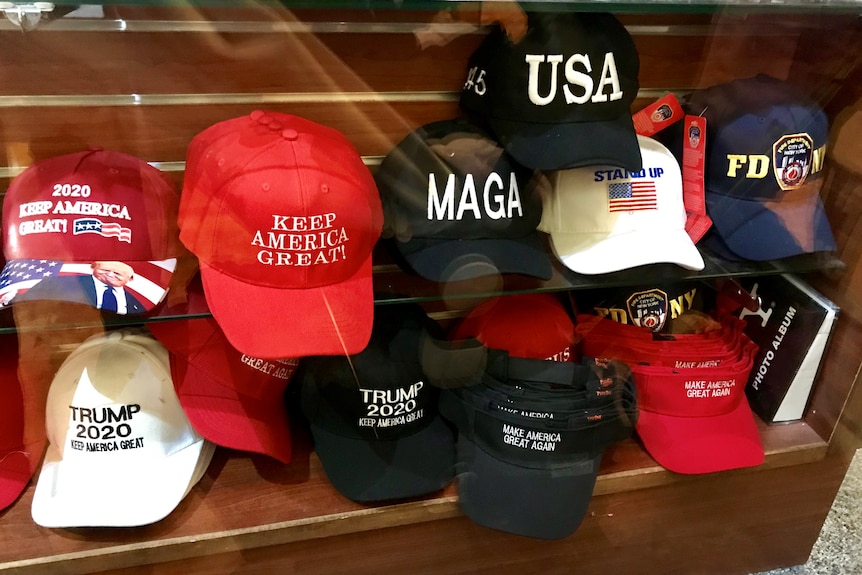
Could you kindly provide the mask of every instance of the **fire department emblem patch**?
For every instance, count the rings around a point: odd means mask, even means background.
[[[641,327],[645,327],[655,332],[659,332],[664,326],[668,316],[669,299],[667,293],[658,289],[638,292],[631,294],[626,301],[628,314],[633,324]]]
[[[795,189],[803,185],[811,169],[814,147],[812,138],[805,133],[782,136],[773,146],[773,163],[776,180],[782,190],[788,190]]]

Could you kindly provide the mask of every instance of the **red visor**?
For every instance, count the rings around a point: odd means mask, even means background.
[[[704,334],[688,334],[673,341],[653,340],[650,332],[637,327],[621,325],[607,319],[597,320],[587,316],[578,325],[585,353],[620,359],[630,364],[638,394],[639,417],[636,430],[646,449],[659,464],[671,471],[686,474],[698,474],[759,465],[764,461],[764,452],[755,420],[745,396],[745,389],[758,347],[743,334],[734,321],[724,322],[722,329]],[[691,360],[710,367],[673,367]],[[627,335],[611,337],[614,332]]]

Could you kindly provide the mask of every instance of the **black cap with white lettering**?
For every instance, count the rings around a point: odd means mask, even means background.
[[[437,409],[439,390],[431,385],[423,371],[420,358],[427,337],[442,338],[438,327],[416,303],[377,307],[369,345],[361,353],[345,357],[304,357],[295,376],[301,383],[301,400],[302,410],[310,425],[316,452],[330,481],[339,492],[354,501],[365,502],[410,498],[441,490],[449,484],[454,474],[454,432],[439,415]]]
[[[631,116],[631,107],[639,89],[639,59],[634,42],[626,29],[612,14],[575,12],[561,13],[528,13],[528,29],[523,38],[512,40],[501,26],[494,27],[469,60],[466,80],[461,93],[460,106],[477,121],[487,124],[509,153],[520,163],[538,170],[555,170],[592,165],[616,165],[633,172],[641,170],[642,162]]]
[[[461,118],[430,123],[412,132],[385,157],[375,175],[385,211],[383,237],[390,238],[398,252],[414,271],[427,279],[439,282],[470,279],[485,276],[512,273],[548,279],[552,276],[551,259],[536,229],[541,219],[542,203],[536,184],[540,180],[532,170],[516,163],[487,132]]]
[[[574,533],[586,515],[604,451],[610,445],[631,435],[637,418],[636,391],[627,365],[613,360],[599,361],[584,357],[580,363],[558,362],[511,356],[500,350],[488,350],[488,361],[480,381],[474,385],[443,390],[440,402],[441,413],[457,427],[458,487],[460,509],[479,525],[507,532],[542,539],[559,539]]]

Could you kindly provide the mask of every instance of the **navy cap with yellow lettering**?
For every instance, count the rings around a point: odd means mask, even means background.
[[[827,115],[814,100],[787,82],[763,74],[717,85],[692,93],[686,105],[690,113],[702,115],[707,119],[705,181],[707,213],[713,221],[713,237],[706,242],[720,254],[730,253],[731,257],[757,261],[772,260],[811,252],[834,251],[836,246],[819,194],[823,180],[821,176],[828,133]]]

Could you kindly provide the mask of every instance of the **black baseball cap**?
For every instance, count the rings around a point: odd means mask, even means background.
[[[639,56],[630,34],[613,14],[578,12],[529,12],[527,33],[519,41],[512,41],[501,26],[495,26],[469,59],[467,77],[461,93],[460,106],[478,122],[488,125],[496,137],[518,162],[537,170],[555,170],[592,165],[620,166],[634,173],[642,168],[642,160],[631,116],[631,108],[639,89]]]
[[[301,383],[301,409],[309,423],[316,452],[331,483],[340,493],[357,502],[369,502],[416,497],[444,489],[454,476],[454,431],[438,414],[439,389],[431,385],[422,369],[421,353],[426,337],[439,337],[439,329],[418,304],[381,305],[376,309],[370,342],[361,353],[344,357],[320,356],[303,358],[295,376]]]
[[[457,447],[459,504],[464,514],[480,525],[515,534],[542,539],[560,539],[573,533],[583,521],[592,495],[604,450],[611,444],[631,435],[637,417],[636,394],[627,366],[618,362],[611,364],[584,357],[580,363],[560,362],[514,357],[500,350],[489,350],[485,374],[481,385],[446,389],[441,394],[440,410],[458,429]]]
[[[375,174],[384,209],[384,238],[389,238],[408,266],[419,275],[436,282],[472,279],[483,276],[513,273],[548,279],[552,276],[551,259],[536,228],[541,220],[542,200],[537,188],[538,177],[533,170],[517,163],[490,134],[467,120],[453,119],[429,123],[408,134],[382,161]]]

